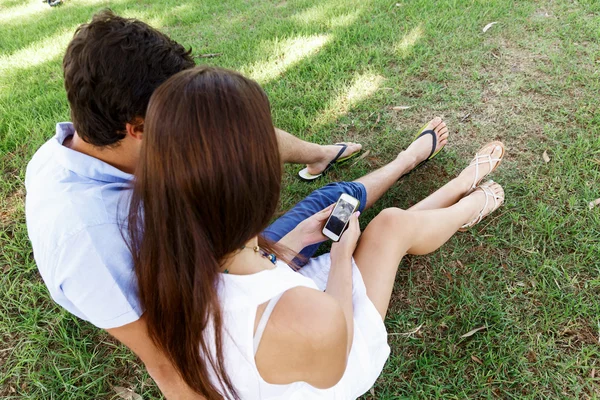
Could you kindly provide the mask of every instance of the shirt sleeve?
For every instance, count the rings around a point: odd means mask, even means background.
[[[54,281],[58,292],[66,303],[64,307],[76,315],[103,329],[115,328],[136,321],[143,312],[139,301],[137,284],[131,254],[117,224],[103,224],[86,228],[74,235],[56,250]]]

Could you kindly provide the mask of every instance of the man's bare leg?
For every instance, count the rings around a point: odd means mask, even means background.
[[[432,143],[432,139],[431,135],[425,135],[412,143],[408,148],[400,153],[395,160],[379,169],[355,181],[361,183],[365,186],[367,193],[367,209],[371,206],[396,182],[404,175],[409,172],[428,157],[431,152]],[[427,129],[433,129],[438,138],[436,150],[442,148],[447,143],[448,137],[448,128],[441,118],[437,117],[429,122]]]
[[[286,163],[306,164],[308,168],[308,172],[312,174],[320,174],[336,156],[340,150],[340,146],[330,145],[321,145],[304,141],[280,129],[276,128],[276,130],[281,158]],[[354,143],[346,143],[348,147],[341,157],[346,157],[360,150],[362,145]]]

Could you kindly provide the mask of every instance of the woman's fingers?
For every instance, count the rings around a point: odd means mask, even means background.
[[[354,230],[356,232],[360,233],[360,226],[358,220],[358,219],[360,215],[360,211],[358,211],[352,214],[350,221],[350,228]]]
[[[330,213],[335,205],[335,203],[334,203],[330,205],[321,211],[319,212],[322,213],[326,213],[324,214]]]
[[[332,210],[335,205],[335,204],[336,203],[332,204],[326,208],[318,212],[315,216],[319,221],[322,221],[328,218]]]

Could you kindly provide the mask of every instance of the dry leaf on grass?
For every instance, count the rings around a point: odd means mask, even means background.
[[[122,399],[129,400],[143,400],[142,396],[136,393],[132,390],[127,388],[118,386],[114,386],[113,389],[116,393],[118,397]]]
[[[199,58],[214,58],[219,56],[223,54],[221,53],[206,53],[208,54],[203,54],[196,56]]]
[[[599,205],[600,205],[600,198],[599,198],[595,200],[590,202],[589,205],[589,209],[591,210],[595,207]]]
[[[477,357],[473,355],[471,355],[471,359],[477,363],[481,365],[483,365],[483,362]]]
[[[423,323],[416,328],[408,332],[400,333],[389,333],[389,335],[400,336],[406,337],[410,337],[415,334],[419,332],[423,325]]]
[[[544,151],[542,157],[545,163],[551,162],[550,161],[551,159],[550,158],[547,152],[548,151]]]
[[[477,328],[476,328],[468,332],[461,336],[459,337],[462,338],[467,338],[473,335],[479,331],[486,329],[486,326],[482,326]]]
[[[353,166],[357,164],[360,161],[365,158],[370,154],[370,150],[365,150],[362,155],[359,156],[356,160],[351,166]]]
[[[412,108],[412,106],[394,106],[392,107],[391,108],[391,109],[397,111],[406,110]]]
[[[595,368],[592,368],[591,372],[590,373],[590,378],[594,379],[595,378],[595,374],[596,372]]]
[[[492,22],[486,25],[483,29],[483,33],[487,32],[492,26],[498,23],[497,20],[496,22]]]

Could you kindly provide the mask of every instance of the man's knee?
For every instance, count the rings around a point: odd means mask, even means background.
[[[360,203],[358,210],[362,212],[363,211],[367,201],[367,197],[366,188],[360,182],[347,182],[343,181],[341,182],[334,182],[327,185],[312,192],[309,198],[319,198],[323,204],[324,208],[336,202],[342,194],[347,194],[358,199]]]

